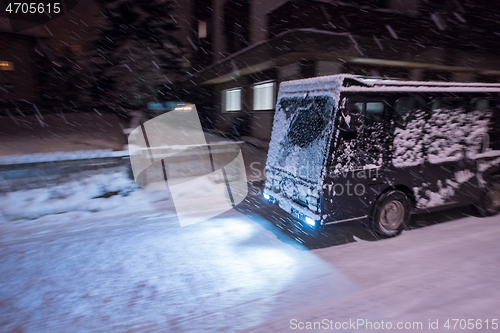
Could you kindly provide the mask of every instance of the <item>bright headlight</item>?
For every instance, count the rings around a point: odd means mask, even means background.
[[[313,219],[309,217],[305,217],[305,222],[310,225],[314,227],[316,223],[314,219],[313,221]]]

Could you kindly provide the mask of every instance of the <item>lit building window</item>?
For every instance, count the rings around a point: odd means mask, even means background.
[[[205,21],[199,21],[198,24],[198,36],[200,39],[208,37],[207,36],[207,22]]]
[[[13,71],[14,69],[14,63],[9,61],[0,61],[0,70],[7,71]]]
[[[78,54],[82,52],[82,48],[81,44],[75,43],[70,43],[70,47],[73,52]]]
[[[254,96],[254,110],[273,110],[275,106],[274,107],[274,102],[275,82],[269,82],[265,83],[258,83],[253,86]]]
[[[75,54],[80,54],[82,51],[82,45],[76,42],[71,42],[65,43],[67,42],[62,42],[61,45],[61,50],[64,50],[68,48]]]
[[[241,109],[241,90],[240,88],[236,88],[234,89],[224,90],[223,92],[224,110],[227,111],[240,111]]]

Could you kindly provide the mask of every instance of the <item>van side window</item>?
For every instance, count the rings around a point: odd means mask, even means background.
[[[357,108],[357,110],[360,114],[363,110],[364,103],[360,102],[356,103],[352,103],[352,105],[353,105],[356,110]]]
[[[405,128],[408,123],[414,119],[417,110],[423,110],[424,106],[421,101],[417,100],[417,98],[413,97],[404,97],[397,100],[395,104],[394,108],[396,112],[396,117],[395,121],[397,127]]]
[[[376,124],[374,123],[379,123],[383,122],[384,118],[384,103],[380,102],[367,102],[366,105],[365,124],[369,126]]]
[[[461,98],[439,98],[435,100],[434,100],[431,105],[431,110],[433,111],[443,109],[449,110],[456,109],[463,109],[465,105],[465,101]]]
[[[362,125],[362,118],[364,103],[357,102],[359,103],[348,103],[345,108],[343,112],[344,112],[344,116],[347,117],[348,122],[347,126],[354,129],[359,130]]]
[[[433,101],[431,107],[431,109],[432,111],[443,108],[443,100],[441,99],[436,99],[438,100]]]
[[[474,110],[486,110],[490,108],[490,100],[486,99],[477,99],[475,102]]]
[[[384,103],[379,101],[365,102],[350,101],[346,103],[341,115],[341,119],[339,125],[339,129],[343,134],[333,158],[332,165],[340,167],[344,170],[353,170],[357,169],[381,167],[384,162],[384,153],[386,149],[387,134],[384,130],[385,126],[384,121],[385,108]]]

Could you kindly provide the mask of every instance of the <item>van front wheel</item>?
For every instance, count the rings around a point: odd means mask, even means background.
[[[409,221],[411,209],[411,203],[407,196],[403,192],[397,191],[391,191],[382,195],[375,204],[370,220],[370,225],[373,231],[378,237],[383,238],[398,236],[407,225]]]

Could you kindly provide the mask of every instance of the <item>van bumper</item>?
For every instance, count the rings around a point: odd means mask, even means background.
[[[274,195],[270,195],[266,190],[263,195],[266,200],[272,203],[278,205],[282,209],[291,215],[296,218],[303,224],[309,227],[318,228],[323,224],[319,216],[308,210],[307,208],[300,206],[289,199]]]

